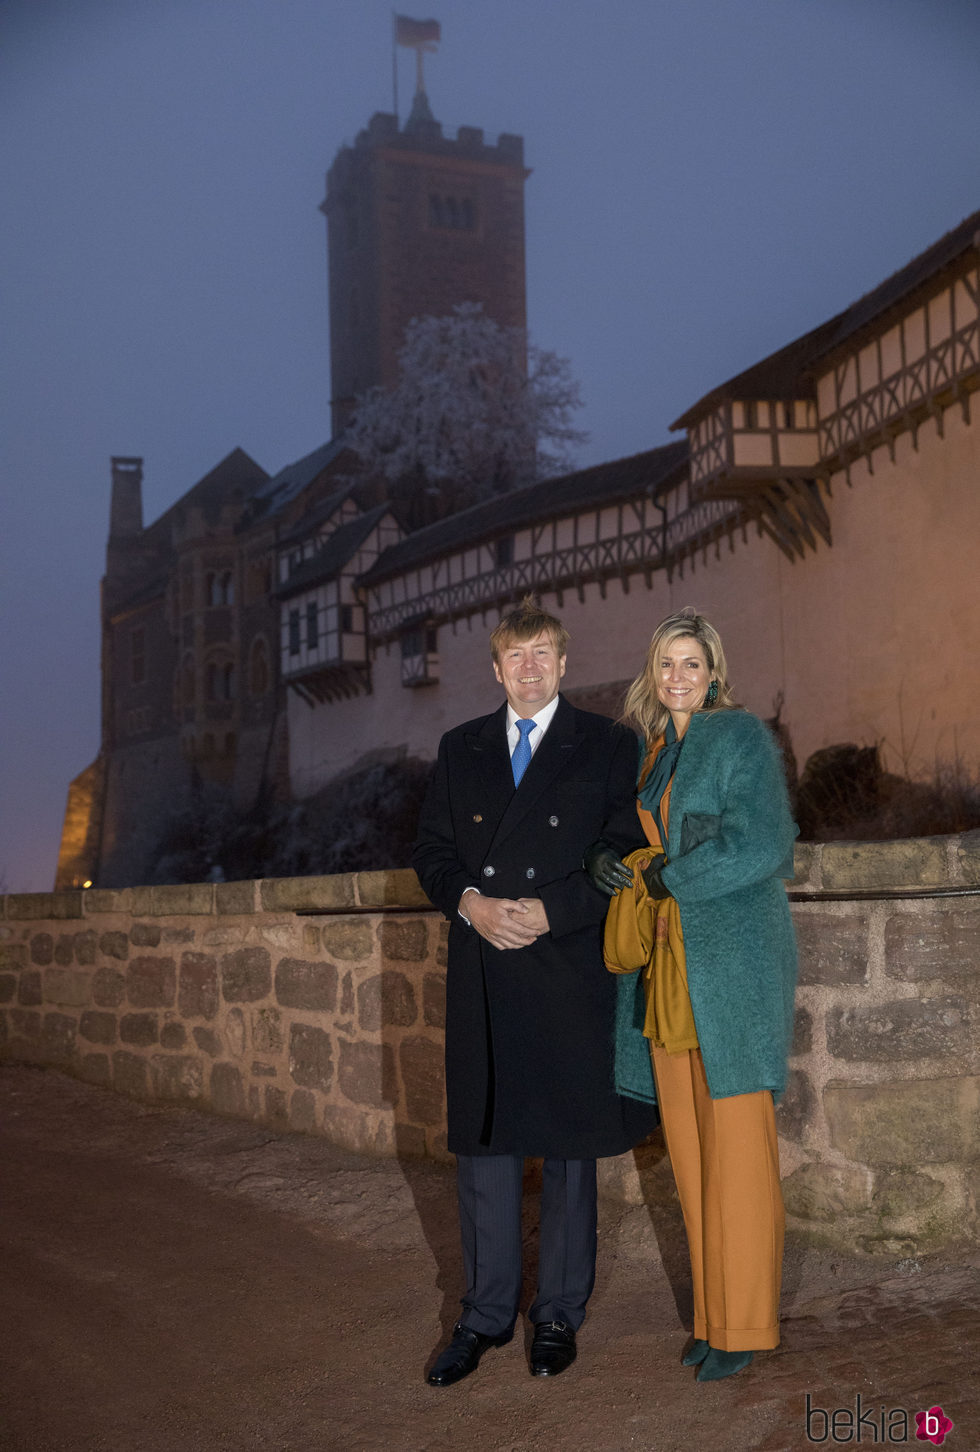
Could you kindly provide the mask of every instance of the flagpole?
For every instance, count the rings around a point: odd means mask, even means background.
[[[396,123],[398,119],[398,84],[397,61],[397,15],[393,8],[392,13],[392,66],[393,88],[393,104]]]

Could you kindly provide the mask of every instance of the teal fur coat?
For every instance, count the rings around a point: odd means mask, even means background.
[[[712,1099],[769,1089],[778,1097],[786,1086],[786,1064],[792,1033],[797,958],[793,928],[783,879],[793,876],[793,843],[798,831],[791,818],[782,763],[774,737],[760,719],[740,709],[693,714],[686,732],[671,791],[667,859],[662,880],[679,904],[685,946],[689,991],[708,1084]]]

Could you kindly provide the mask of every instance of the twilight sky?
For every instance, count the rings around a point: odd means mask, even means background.
[[[68,782],[96,756],[99,742],[99,590],[107,529],[111,454],[144,455],[144,517],[149,523],[238,444],[272,473],[330,436],[324,174],[334,154],[379,110],[392,110],[391,4],[374,0],[5,0],[0,3],[0,609],[0,882],[13,892],[51,888]],[[842,309],[980,206],[980,4],[975,0],[562,0],[403,0],[405,13],[442,21],[442,47],[425,62],[430,105],[449,135],[462,123],[525,136],[528,309],[532,341],[568,356],[584,391],[582,465],[667,443],[669,423],[712,387]],[[415,56],[399,52],[399,104],[403,121],[411,101]]]

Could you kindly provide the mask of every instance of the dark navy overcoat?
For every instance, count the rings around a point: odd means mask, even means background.
[[[506,703],[491,715],[465,723],[444,735],[421,816],[413,863],[425,892],[450,921],[447,979],[446,1064],[449,1149],[460,1154],[496,1153],[563,1158],[592,1158],[626,1152],[655,1126],[655,1110],[614,1093],[612,1064],[616,986],[603,961],[600,935],[609,900],[592,886],[582,868],[583,850],[602,835],[623,851],[636,844],[635,784],[637,748],[634,734],[604,717],[576,709],[560,696],[556,713],[518,788],[514,788],[506,735]],[[460,896],[471,885],[494,897],[542,899],[551,930],[524,949],[495,950],[458,915]]]

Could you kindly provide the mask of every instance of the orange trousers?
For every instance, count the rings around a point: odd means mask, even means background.
[[[764,1091],[711,1100],[699,1048],[672,1054],[650,1043],[664,1135],[680,1199],[689,1246],[694,1292],[694,1335],[721,1351],[772,1349],[779,1343],[778,1317],[785,1217],[780,1185],[777,1140],[772,1093]]]

